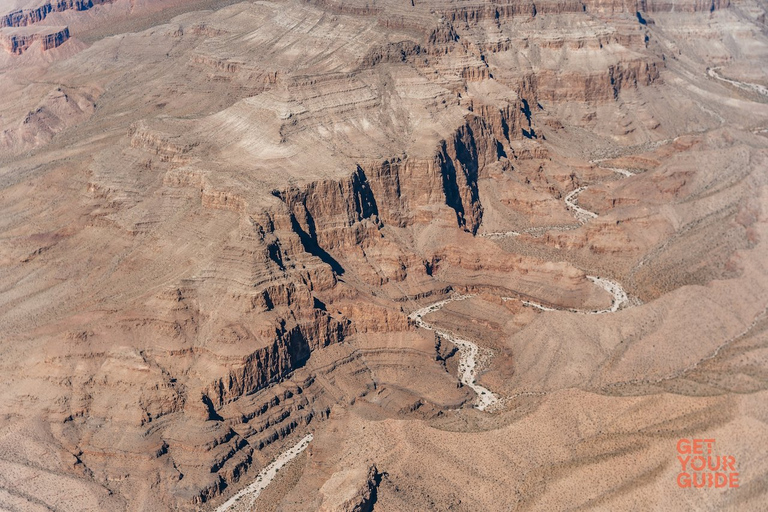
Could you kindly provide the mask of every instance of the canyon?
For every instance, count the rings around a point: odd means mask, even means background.
[[[758,510],[768,495],[762,441],[768,434],[768,30],[764,0],[570,1],[160,0],[65,1],[13,0],[0,6],[0,472],[0,510],[215,510],[324,511],[645,509]],[[740,488],[702,491],[679,488],[676,443],[681,438],[711,439],[738,462]]]

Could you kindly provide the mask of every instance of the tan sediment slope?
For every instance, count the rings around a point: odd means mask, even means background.
[[[765,391],[732,399],[724,397],[695,398],[670,394],[622,398],[601,396],[575,390],[564,390],[539,398],[516,401],[516,408],[529,410],[525,418],[499,418],[496,428],[480,432],[453,430],[419,421],[389,420],[370,423],[351,412],[331,421],[314,442],[311,455],[300,481],[283,501],[285,510],[321,509],[324,497],[312,488],[313,482],[322,481],[331,470],[341,476],[348,467],[374,464],[380,474],[375,508],[385,510],[555,510],[586,508],[618,510],[649,509],[758,509],[762,501],[759,478],[741,484],[746,488],[757,489],[756,494],[719,490],[683,492],[674,482],[679,471],[676,448],[677,439],[692,435],[717,439],[716,446],[736,458],[742,475],[752,471],[758,475],[765,471],[765,462],[752,448],[755,439],[765,439],[765,416],[755,411],[765,399]],[[348,486],[365,486],[350,477]]]
[[[0,59],[0,508],[15,510],[213,510],[255,481],[261,471],[312,432],[306,452],[282,468],[255,504],[274,510],[374,510],[757,509],[766,499],[764,450],[768,284],[768,138],[768,100],[762,92],[768,56],[764,6],[758,3],[676,1],[638,6],[620,2],[182,2],[117,1],[37,13],[44,2],[16,3],[6,11]],[[715,437],[719,450],[737,458],[743,486],[728,491],[679,489],[675,443],[682,437]],[[413,314],[455,296],[468,296],[425,313],[421,327]],[[494,398],[494,406],[479,411],[476,390]]]

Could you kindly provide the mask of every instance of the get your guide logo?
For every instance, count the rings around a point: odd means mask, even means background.
[[[735,457],[731,455],[719,455],[714,452],[715,439],[685,439],[677,441],[678,460],[680,464],[680,471],[677,477],[677,485],[682,488],[734,488],[739,487],[739,475]]]

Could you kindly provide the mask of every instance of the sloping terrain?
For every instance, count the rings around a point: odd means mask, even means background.
[[[762,445],[767,436],[768,327],[768,38],[764,2],[749,0],[637,2],[344,1],[115,2],[12,2],[0,15],[0,376],[0,509],[19,510],[225,510],[347,510],[759,509],[768,491]],[[676,444],[679,438],[711,438],[739,463],[739,489],[680,489]]]

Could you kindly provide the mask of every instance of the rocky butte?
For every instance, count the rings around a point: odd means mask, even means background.
[[[765,3],[757,0],[542,0],[374,0],[168,0],[60,1],[10,0],[0,10],[0,510],[325,510],[759,510],[767,499],[765,442],[768,432],[768,35]],[[738,487],[699,489],[678,487],[678,440],[708,438],[738,473]]]

